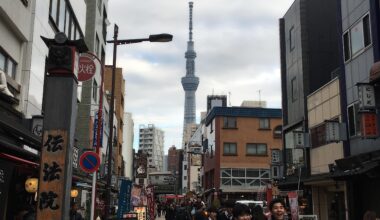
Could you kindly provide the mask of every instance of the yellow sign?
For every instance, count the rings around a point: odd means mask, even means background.
[[[146,220],[146,206],[138,206],[134,207],[134,212],[136,212],[138,216],[138,220]]]

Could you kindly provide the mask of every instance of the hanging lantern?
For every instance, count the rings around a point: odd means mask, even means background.
[[[76,189],[72,189],[70,193],[72,198],[76,198],[78,195],[78,190]]]
[[[37,192],[38,186],[38,179],[36,178],[28,178],[25,183],[25,190],[30,193],[34,193]]]

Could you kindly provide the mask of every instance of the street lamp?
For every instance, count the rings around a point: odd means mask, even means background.
[[[112,144],[113,136],[113,132],[114,110],[114,103],[115,81],[116,60],[117,54],[117,46],[122,44],[126,44],[139,43],[144,41],[155,42],[168,42],[172,40],[173,36],[169,34],[150,35],[149,38],[136,39],[132,39],[118,40],[118,27],[115,23],[114,28],[114,33],[113,40],[107,41],[107,43],[113,43],[113,55],[112,74],[111,95],[109,116],[109,125],[110,129],[109,134],[108,144],[109,148],[108,155],[108,166],[107,172],[108,174],[107,179],[106,208],[105,219],[109,219],[111,198],[111,191],[112,169],[112,154],[113,142]]]

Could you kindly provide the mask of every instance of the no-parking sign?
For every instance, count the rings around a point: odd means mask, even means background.
[[[91,151],[87,151],[83,153],[80,158],[80,166],[82,169],[84,171],[88,173],[92,173],[98,170],[98,169],[100,165],[100,159],[97,153]]]

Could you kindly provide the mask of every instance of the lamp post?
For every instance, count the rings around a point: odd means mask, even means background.
[[[113,40],[107,41],[107,43],[113,43],[113,55],[112,74],[111,95],[109,116],[109,130],[110,128],[109,134],[108,145],[109,149],[108,153],[107,182],[106,210],[105,219],[109,219],[110,210],[111,196],[111,190],[112,168],[112,164],[113,132],[114,110],[114,103],[115,81],[116,60],[117,54],[117,46],[122,44],[126,44],[139,43],[144,41],[157,42],[168,42],[172,40],[173,36],[169,34],[150,35],[149,38],[136,39],[132,39],[118,40],[118,27],[115,23],[114,28],[114,33]]]

